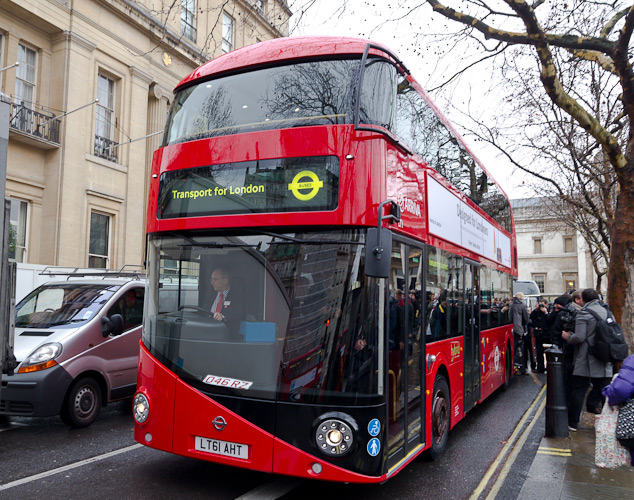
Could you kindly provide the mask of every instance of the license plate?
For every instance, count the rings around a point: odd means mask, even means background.
[[[245,444],[241,444],[213,439],[196,436],[195,439],[195,450],[203,452],[218,455],[244,459],[249,459],[249,446]]]

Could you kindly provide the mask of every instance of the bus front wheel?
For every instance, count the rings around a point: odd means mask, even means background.
[[[437,375],[434,384],[431,412],[431,447],[429,451],[430,457],[434,460],[439,459],[443,452],[447,443],[450,424],[450,397],[449,388],[446,379],[441,375]]]

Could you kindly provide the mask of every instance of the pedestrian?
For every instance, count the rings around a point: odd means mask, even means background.
[[[629,355],[624,361],[617,375],[608,386],[604,387],[602,391],[603,396],[606,397],[609,404],[614,407],[625,404],[628,400],[634,396],[634,355]],[[629,447],[632,458],[632,463],[634,463],[634,447]]]
[[[576,431],[579,423],[581,412],[588,387],[592,383],[592,392],[600,394],[591,396],[601,401],[603,399],[601,392],[604,387],[609,384],[612,376],[612,363],[604,362],[596,358],[589,353],[589,348],[594,342],[597,321],[588,310],[594,311],[602,318],[607,319],[607,313],[600,301],[598,293],[593,289],[582,290],[580,303],[583,307],[576,315],[574,333],[568,330],[562,330],[562,339],[574,346],[574,364],[572,380],[572,392],[570,396],[568,410],[569,430]],[[599,412],[601,408],[596,408]]]
[[[532,372],[539,373],[545,373],[544,350],[544,342],[550,342],[550,331],[546,322],[548,313],[547,304],[547,300],[538,301],[530,315],[530,319],[532,327],[533,335],[536,345],[536,361]]]
[[[563,340],[562,333],[565,324],[569,330],[573,330],[576,311],[572,304],[573,300],[571,294],[563,294],[554,300],[551,311],[546,318],[546,325],[550,328],[551,342],[563,351],[562,359],[564,367],[564,384],[567,403],[572,393],[572,375],[574,363],[574,347]]]
[[[524,336],[526,332],[526,325],[529,320],[529,316],[527,308],[524,302],[525,295],[521,292],[515,294],[510,307],[510,312],[513,325],[513,329],[515,350],[515,357],[514,362],[516,371],[522,375],[527,374],[527,362],[524,350]]]

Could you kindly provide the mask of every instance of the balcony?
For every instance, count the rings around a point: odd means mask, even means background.
[[[94,155],[100,158],[113,162],[117,163],[117,149],[118,143],[114,141],[98,135],[95,135],[94,148]]]
[[[9,121],[10,131],[16,140],[30,144],[43,149],[52,149],[60,147],[60,128],[61,120],[56,118],[54,114],[49,115],[29,108],[23,104],[12,103],[10,117]]]

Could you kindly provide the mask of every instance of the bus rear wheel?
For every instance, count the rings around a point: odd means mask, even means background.
[[[430,457],[434,460],[439,459],[443,452],[447,443],[450,424],[450,397],[449,388],[446,379],[441,375],[437,375],[435,380],[432,398],[431,417],[431,447],[429,450]]]

